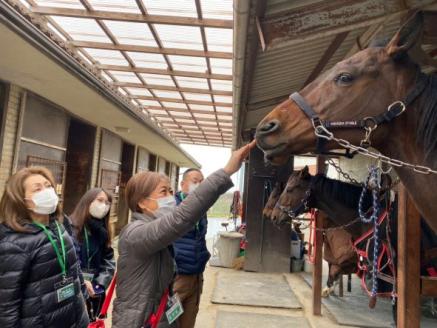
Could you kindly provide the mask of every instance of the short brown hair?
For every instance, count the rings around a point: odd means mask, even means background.
[[[54,189],[56,185],[52,174],[46,167],[36,167],[23,168],[10,177],[6,183],[6,187],[0,202],[0,222],[5,224],[15,231],[24,232],[29,231],[25,228],[25,224],[31,223],[29,212],[25,202],[25,194],[24,183],[27,178],[33,175],[40,175],[46,178],[51,184]],[[62,221],[62,214],[59,203],[54,214],[58,220]]]
[[[131,177],[128,182],[126,188],[126,201],[131,211],[136,212],[142,212],[138,205],[141,200],[148,197],[155,189],[162,180],[169,180],[169,178],[164,174],[156,172],[149,171],[138,173]]]

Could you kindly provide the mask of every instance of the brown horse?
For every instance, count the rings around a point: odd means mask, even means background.
[[[284,187],[284,183],[278,181],[270,194],[265,206],[263,210],[263,217],[267,219],[271,218],[272,211],[273,211],[278,200],[281,195],[282,191]]]
[[[281,103],[259,123],[256,133],[257,144],[264,151],[266,159],[275,164],[282,164],[289,153],[299,154],[317,151],[315,129],[303,103],[308,106],[327,128],[327,122],[340,122],[345,128],[340,128],[338,124],[331,124],[328,129],[338,138],[345,139],[355,145],[360,144],[366,131],[362,128],[373,129],[369,140],[376,149],[386,156],[410,163],[436,168],[437,158],[437,77],[423,74],[418,66],[410,60],[407,53],[422,36],[423,16],[419,13],[409,20],[385,47],[370,47],[339,63],[300,91],[300,101],[294,97]],[[404,167],[394,167],[406,187],[420,212],[432,228],[437,232],[437,174],[420,174]],[[399,110],[400,105],[396,105],[396,110],[389,113],[394,116],[384,122],[383,114],[388,112],[388,107],[396,101],[405,101],[406,111]],[[341,148],[335,141],[328,141],[323,150],[329,150]],[[363,124],[354,126],[351,122],[360,122]],[[379,125],[374,123],[377,116]]]
[[[349,274],[357,272],[357,263],[358,259],[352,243],[352,235],[344,229],[327,230],[325,234],[323,257],[329,264],[329,270],[328,274],[327,287],[323,290],[322,295],[327,296],[333,292],[334,284],[342,274]],[[288,220],[288,213],[283,209],[294,209],[296,215],[309,211],[309,207],[318,207],[319,202],[315,203],[312,199],[308,199],[308,208],[301,207],[300,205],[308,196],[307,192],[311,186],[311,181],[314,177],[309,174],[308,167],[306,167],[302,170],[293,172],[290,176],[284,189],[271,215],[271,220],[276,223],[280,223]],[[323,228],[327,229],[340,225],[332,220],[328,216],[324,211],[320,211],[319,217],[323,217]],[[357,238],[363,231],[359,223],[358,229],[355,233]],[[335,200],[330,203],[337,204]],[[356,215],[356,209],[353,215]],[[351,212],[348,209],[347,213]]]

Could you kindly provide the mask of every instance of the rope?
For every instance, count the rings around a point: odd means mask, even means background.
[[[360,197],[358,206],[358,210],[360,218],[363,223],[369,223],[373,222],[374,227],[373,236],[374,243],[373,248],[373,260],[372,281],[371,300],[369,305],[372,309],[376,303],[376,297],[378,289],[377,273],[378,269],[379,243],[379,224],[378,220],[380,208],[379,196],[380,178],[380,172],[378,167],[372,165],[369,169],[369,174],[363,187]],[[373,211],[371,215],[367,218],[363,210],[363,206],[364,200],[367,190],[370,186],[372,193],[373,207]]]

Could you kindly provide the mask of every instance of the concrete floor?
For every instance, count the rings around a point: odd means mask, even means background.
[[[204,276],[204,291],[201,298],[200,308],[195,328],[216,328],[217,316],[217,311],[238,312],[246,312],[259,314],[289,316],[291,321],[296,317],[305,317],[311,327],[322,328],[342,327],[336,324],[331,315],[323,308],[323,312],[322,316],[312,316],[311,309],[312,291],[308,285],[299,274],[285,274],[286,280],[298,299],[301,303],[303,307],[301,310],[281,309],[264,307],[242,306],[235,305],[213,304],[211,300],[216,283],[216,277],[218,272],[223,271],[228,271],[233,269],[220,268],[207,266]],[[266,328],[270,327],[262,325]]]

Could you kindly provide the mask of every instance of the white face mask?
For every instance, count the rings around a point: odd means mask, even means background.
[[[106,216],[110,209],[110,205],[108,203],[108,205],[102,202],[95,200],[90,204],[89,211],[90,215],[95,218],[100,219],[104,218]]]
[[[51,214],[55,212],[58,204],[59,199],[53,187],[45,188],[45,189],[34,194],[31,199],[36,206],[31,210],[35,213],[43,215],[47,215]]]
[[[176,201],[174,197],[175,196],[169,195],[171,196],[168,196],[156,199],[154,198],[150,198],[149,196],[149,199],[154,200],[156,201],[159,209],[164,208],[172,208],[177,206]]]
[[[197,189],[200,184],[201,183],[190,183],[188,189],[188,193],[192,193],[193,192]]]

